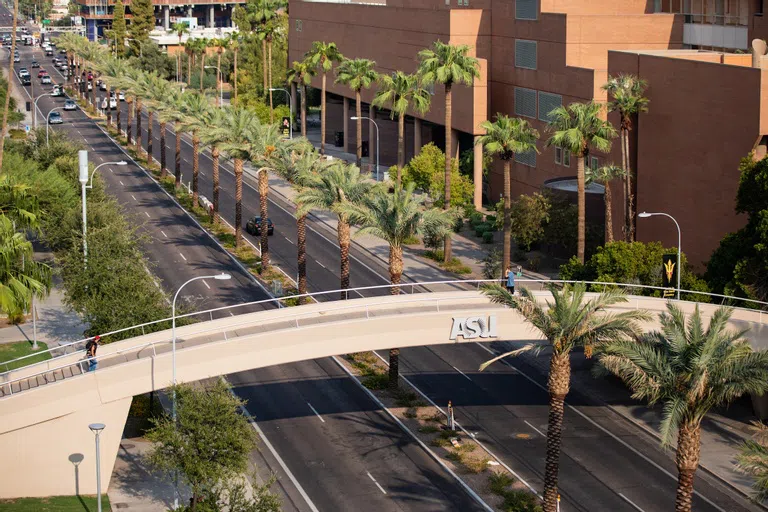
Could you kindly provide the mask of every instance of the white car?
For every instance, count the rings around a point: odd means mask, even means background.
[[[107,104],[109,104],[109,109],[114,111],[117,107],[117,103],[115,99],[113,98],[109,98],[109,101],[106,97],[102,100],[101,104],[101,108],[102,110],[106,110],[107,108]]]
[[[124,92],[120,91],[118,95],[119,102],[120,101],[125,101],[125,96]]]
[[[52,82],[51,78],[49,75],[45,75],[41,77],[41,84],[51,84]]]
[[[92,84],[93,83],[89,82],[87,84],[87,89],[89,92],[92,91]]]

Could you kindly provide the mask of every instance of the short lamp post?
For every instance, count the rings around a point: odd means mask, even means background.
[[[676,296],[677,300],[680,300],[681,281],[682,268],[681,265],[681,232],[680,227],[678,223],[675,218],[670,215],[666,213],[660,212],[648,213],[650,212],[643,212],[638,214],[638,217],[643,218],[648,218],[654,216],[664,216],[670,218],[675,224],[677,228],[678,234],[677,266],[677,292]]]
[[[95,434],[96,466],[97,499],[97,512],[102,512],[102,499],[101,484],[100,461],[100,434],[105,428],[105,424],[101,423],[94,423],[89,425],[89,429]]]
[[[358,119],[366,119],[373,123],[376,128],[376,181],[379,182],[379,160],[380,154],[379,133],[379,129],[378,125],[374,120],[366,116],[362,116]],[[358,118],[357,116],[353,116],[349,118],[352,120],[357,120]]]
[[[219,83],[219,102],[218,106],[221,107],[223,104],[223,75],[219,69],[215,66],[204,66],[205,69],[215,69],[217,72],[217,79]],[[201,75],[201,81],[204,79]]]
[[[285,92],[288,98],[289,102],[289,111],[290,115],[289,130],[289,138],[292,139],[293,137],[293,98],[291,94],[287,89],[283,88],[270,88],[269,91],[281,91]]]

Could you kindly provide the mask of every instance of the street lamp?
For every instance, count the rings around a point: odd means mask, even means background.
[[[681,280],[682,269],[681,264],[681,232],[680,227],[677,221],[670,215],[666,213],[660,212],[651,213],[647,212],[643,212],[637,215],[641,218],[648,218],[654,216],[664,216],[672,219],[675,224],[677,228],[678,234],[677,268],[677,300],[680,300]]]
[[[174,296],[172,304],[172,383],[174,387],[172,393],[172,418],[175,425],[177,416],[176,391],[175,386],[177,382],[176,379],[176,334],[175,329],[176,325],[175,316],[176,309],[175,306],[178,295],[185,286],[193,281],[205,279],[226,280],[231,279],[231,275],[227,273],[222,273],[215,275],[199,276],[188,280],[180,286]],[[174,510],[178,509],[179,500],[178,485],[178,475],[176,475],[174,484],[175,488],[174,497]]]
[[[54,107],[54,108],[50,110],[46,116],[46,145],[48,148],[49,144],[49,118],[51,113],[57,110],[63,110],[63,107]]]
[[[100,457],[100,434],[105,428],[105,424],[101,423],[94,423],[89,425],[89,429],[95,434],[96,460],[96,469],[97,491],[97,512],[102,512],[101,491]]]
[[[96,166],[90,175],[90,184],[85,188],[92,189],[93,187],[93,177],[96,172],[100,167],[108,165],[127,166],[128,162],[123,160],[121,161],[109,162],[105,162]]]
[[[34,109],[33,128],[37,130],[37,112],[38,110],[37,103],[40,99],[41,98],[45,96],[52,96],[51,92],[39,95],[35,100],[34,103]]]
[[[217,70],[217,78],[219,82],[219,102],[218,106],[221,107],[223,103],[223,76],[220,70],[215,66],[204,66],[205,69],[213,69]],[[201,82],[203,78],[201,75]]]
[[[377,124],[374,120],[366,116],[362,116],[358,119],[366,119],[373,123],[376,128],[376,181],[379,182],[379,159],[380,155],[379,134],[379,128]],[[357,120],[358,118],[357,116],[353,116],[349,118],[352,120]]]
[[[270,88],[269,91],[283,91],[287,94],[289,101],[290,122],[289,137],[291,140],[293,137],[293,109],[292,111],[293,103],[293,98],[291,94],[287,89],[283,88]]]

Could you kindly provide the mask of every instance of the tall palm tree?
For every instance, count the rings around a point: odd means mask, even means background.
[[[389,105],[392,119],[397,115],[398,121],[398,136],[397,185],[401,184],[402,169],[405,164],[405,116],[409,109],[421,114],[426,113],[429,109],[431,101],[431,95],[424,87],[419,76],[415,74],[407,74],[401,71],[396,71],[391,75],[379,75],[377,92],[372,103],[379,108]]]
[[[478,138],[476,144],[481,144],[487,153],[499,155],[503,163],[504,182],[503,199],[504,203],[503,244],[503,256],[501,268],[502,274],[511,260],[511,162],[515,154],[537,151],[536,143],[540,135],[527,121],[519,118],[514,118],[501,114],[497,114],[495,122],[486,121],[481,124],[481,128],[487,133]]]
[[[257,35],[262,42],[263,85],[265,97],[268,93],[270,100],[270,122],[272,122],[272,91],[267,90],[273,85],[271,77],[272,61],[271,57],[273,37],[277,26],[275,22],[288,5],[286,0],[256,0],[250,9],[249,9],[253,19],[258,25],[256,28]]]
[[[193,63],[192,61],[195,54],[196,40],[194,39],[189,39],[182,45],[184,48],[184,52],[187,56],[187,73],[186,82],[188,87],[191,87],[191,82]]]
[[[604,153],[609,152],[611,147],[611,139],[616,137],[616,131],[609,122],[601,118],[602,105],[592,102],[587,103],[572,103],[567,106],[559,106],[549,114],[550,118],[549,129],[552,134],[547,143],[547,147],[552,145],[562,147],[564,151],[570,151],[577,159],[578,222],[577,235],[577,258],[583,265],[585,257],[585,239],[586,229],[585,210],[586,206],[585,195],[585,174],[586,160],[592,148]]]
[[[319,174],[306,176],[306,181],[303,188],[295,198],[300,205],[299,215],[307,214],[313,207],[333,212],[337,215],[337,233],[340,250],[340,289],[345,290],[349,287],[350,272],[349,265],[350,225],[348,215],[341,207],[342,203],[350,202],[355,203],[361,201],[364,196],[369,193],[372,185],[367,179],[363,177],[356,166],[335,160],[329,167]],[[347,292],[343,291],[340,296],[342,300],[347,299]]]
[[[114,91],[117,98],[119,85],[125,74],[129,64],[123,59],[108,58],[99,65],[99,70],[102,74],[102,79],[106,82],[108,87],[107,94],[108,98],[111,91]],[[121,125],[121,108],[116,108],[116,128],[119,134]]]
[[[607,291],[591,298],[586,297],[586,286],[583,282],[573,285],[567,284],[559,291],[555,285],[547,286],[554,300],[546,302],[546,306],[539,302],[531,291],[523,287],[520,291],[520,296],[515,296],[499,285],[488,286],[483,291],[493,303],[502,304],[516,310],[545,337],[544,343],[531,343],[517,350],[505,353],[482,364],[481,371],[497,360],[529,351],[537,353],[547,346],[551,348],[550,365],[548,381],[549,404],[544,491],[544,512],[557,512],[559,462],[565,399],[570,389],[571,366],[570,357],[572,350],[582,347],[586,356],[590,358],[594,350],[604,343],[630,336],[640,335],[641,329],[637,322],[650,319],[646,312],[633,310],[616,313],[606,313],[607,308],[628,301],[622,289],[616,289]]]
[[[142,84],[142,91],[148,114],[147,137],[148,135],[147,154],[147,161],[151,164],[153,157],[153,136],[154,116],[159,113],[161,109],[165,108],[166,103],[174,88],[171,82],[159,76],[156,72],[145,74],[145,78]],[[161,177],[165,176],[167,172],[165,166],[165,125],[161,122],[160,126],[161,164]]]
[[[614,241],[612,217],[612,196],[610,186],[610,182],[616,179],[622,178],[626,175],[624,169],[618,166],[612,165],[607,165],[601,167],[596,170],[589,169],[586,173],[586,178],[587,182],[593,181],[602,184],[604,188],[605,224],[605,244],[610,243]]]
[[[608,82],[603,87],[613,99],[607,104],[609,111],[617,111],[620,116],[620,136],[622,159],[622,167],[625,171],[625,199],[624,206],[625,224],[624,229],[625,241],[630,242],[635,241],[635,226],[634,193],[629,146],[629,132],[631,131],[634,117],[640,113],[647,112],[649,100],[642,95],[647,87],[647,82],[633,75],[621,74],[615,77],[609,77]]]
[[[711,408],[725,405],[746,393],[761,394],[768,389],[768,352],[754,352],[743,335],[747,332],[727,330],[727,324],[733,310],[721,307],[712,315],[708,328],[703,326],[698,304],[689,319],[677,305],[669,302],[665,313],[660,314],[661,330],[647,333],[634,340],[617,340],[600,349],[600,366],[605,372],[618,376],[633,392],[633,399],[647,400],[649,404],[663,403],[663,418],[660,428],[663,446],[670,446],[677,437],[676,459],[678,482],[675,506],[676,512],[687,512],[691,510],[691,501],[694,488],[694,475],[699,463],[700,451],[701,423]]]
[[[206,121],[209,117],[211,106],[209,99],[205,95],[194,93],[184,94],[184,99],[181,105],[181,111],[184,115],[181,125],[181,129],[191,133],[192,137],[193,159],[192,192],[192,205],[196,207],[198,203],[199,191],[198,187],[199,169],[200,132],[207,127]]]
[[[232,81],[233,85],[233,97],[231,102],[234,107],[237,103],[238,89],[238,55],[240,47],[240,34],[237,32],[232,32],[227,37],[227,45],[233,52],[233,77]]]
[[[368,194],[362,197],[358,203],[341,203],[337,209],[346,214],[351,222],[361,226],[358,235],[371,234],[384,240],[389,244],[389,269],[391,285],[400,285],[403,269],[403,246],[409,238],[428,233],[439,236],[445,236],[451,232],[457,214],[453,210],[425,209],[422,199],[414,195],[415,183],[409,183],[404,190],[401,186],[396,186],[392,192],[383,186],[376,187]],[[398,389],[399,369],[399,348],[389,350],[389,384],[392,389]],[[400,286],[391,286],[390,293],[394,295],[399,294]]]
[[[227,134],[218,128],[225,123],[225,114],[224,109],[211,109],[207,114],[205,121],[205,126],[200,129],[200,138],[203,143],[210,146],[211,150],[212,168],[212,203],[211,222],[215,225],[219,224],[220,220],[219,209],[220,183],[220,145],[227,140]]]
[[[356,129],[357,133],[356,158],[356,165],[362,169],[362,129],[361,92],[363,88],[368,89],[376,80],[378,76],[375,70],[376,62],[366,59],[357,59],[346,59],[342,61],[336,69],[336,83],[340,83],[346,85],[355,93],[356,107]]]
[[[223,77],[221,74],[221,57],[225,47],[228,43],[228,38],[213,38],[211,41],[211,45],[216,48],[217,60],[217,76],[216,74],[217,90],[223,88]],[[220,93],[217,97],[217,106],[220,107],[222,106],[221,101],[221,96]]]
[[[207,51],[210,46],[211,42],[208,38],[200,38],[196,40],[196,45],[195,47],[199,55],[200,61],[200,93],[204,92],[205,61],[207,55]]]
[[[178,22],[171,25],[171,31],[177,35],[178,39],[179,48],[183,47],[182,46],[182,38],[184,34],[189,34],[189,27],[187,23],[182,23]],[[176,77],[177,81],[181,81],[183,77],[182,72],[182,54],[179,50],[176,54],[177,76]]]
[[[242,178],[244,161],[251,157],[252,144],[253,140],[252,133],[258,123],[258,118],[249,111],[238,107],[228,107],[223,109],[223,115],[217,130],[223,133],[214,135],[224,141],[219,144],[221,150],[234,160],[234,169],[236,181],[235,192],[235,247],[240,248],[242,241]]]
[[[279,29],[277,17],[260,26],[258,34],[266,41],[267,55],[267,78],[270,113],[270,123],[274,123],[274,110],[273,93],[272,89],[274,84],[272,77],[272,52],[274,37],[278,33]]]
[[[321,139],[320,150],[320,154],[325,154],[326,105],[326,89],[327,73],[332,70],[334,62],[339,62],[343,60],[343,56],[338,49],[335,43],[330,43],[315,41],[305,57],[311,65],[322,73],[321,92],[321,130],[320,135]]]
[[[182,111],[183,99],[189,92],[182,93],[178,89],[173,88],[166,97],[164,103],[158,113],[162,133],[161,137],[165,137],[167,123],[173,123],[175,138],[175,162],[174,169],[175,183],[177,187],[181,184],[181,142],[182,130],[180,125],[185,116]],[[165,144],[162,142],[161,165],[164,167],[163,161],[165,160]]]
[[[446,44],[438,40],[431,47],[420,51],[418,55],[420,60],[419,74],[426,85],[439,83],[444,85],[445,95],[445,188],[444,209],[450,209],[451,169],[452,150],[451,146],[452,130],[452,88],[454,84],[463,84],[470,86],[474,83],[474,79],[479,77],[479,64],[476,58],[469,56],[471,46]],[[448,235],[444,243],[444,260],[447,264],[452,260],[451,239]]]
[[[301,133],[302,137],[306,137],[306,87],[311,84],[312,77],[316,75],[316,69],[306,58],[301,61],[294,61],[292,65],[287,71],[287,82],[296,82],[299,88],[299,92],[301,97],[300,107],[301,129]]]
[[[269,170],[274,165],[272,156],[283,143],[281,131],[277,124],[254,124],[251,134],[251,160],[258,168],[260,215],[263,223],[267,221],[268,215]],[[262,273],[268,270],[270,265],[270,258],[268,232],[267,228],[261,228],[260,234],[261,264],[260,268]]]

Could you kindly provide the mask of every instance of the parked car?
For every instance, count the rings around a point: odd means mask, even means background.
[[[246,225],[246,232],[252,235],[256,236],[260,236],[260,232],[261,228],[262,220],[260,216],[257,216],[248,221]],[[267,232],[268,236],[272,236],[274,232],[274,226],[271,219],[267,218]]]
[[[63,119],[60,113],[58,112],[51,112],[48,117],[48,122],[50,125],[57,124],[61,124],[63,123]]]
[[[41,79],[41,84],[45,84],[47,85],[52,84],[52,81],[50,76],[46,74],[47,75],[43,75]]]
[[[87,75],[87,80],[89,81],[93,80],[94,76],[92,72],[89,71]]]
[[[75,101],[70,99],[67,99],[64,104],[63,110],[68,111],[72,111],[77,110],[77,105]]]
[[[40,64],[35,60],[34,59],[31,63],[31,68],[39,68],[40,66]]]
[[[102,81],[100,81],[99,85],[99,89],[102,91],[106,91],[107,89],[107,87],[106,82]]]

